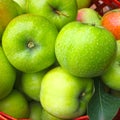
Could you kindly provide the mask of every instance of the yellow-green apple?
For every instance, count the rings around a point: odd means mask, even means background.
[[[77,16],[76,20],[77,18],[77,21],[79,21],[83,23],[87,23],[95,25],[101,25],[101,17],[98,12],[97,13],[94,9],[90,8],[82,8],[78,10]]]
[[[29,116],[29,106],[27,101],[23,95],[22,96],[21,92],[18,91],[14,89],[13,90],[9,95],[4,98],[0,100],[0,111],[1,111],[7,114],[16,118],[28,118]]]
[[[85,8],[91,7],[90,6],[92,2],[92,0],[83,0],[85,1],[81,0],[76,0],[77,2],[78,9]]]
[[[71,119],[79,116],[85,114],[88,103],[92,96],[94,92],[94,86],[93,79],[76,77],[72,75],[66,71],[61,67],[55,67],[46,73],[41,83],[40,96],[40,101],[43,108],[44,109],[49,113],[54,116],[63,119]]]
[[[57,26],[58,30],[60,30],[63,26],[69,22],[70,22],[76,19],[77,11],[77,5],[76,0],[69,0],[71,1],[67,0],[38,0],[40,1],[36,0],[29,0],[28,9],[28,13],[33,13],[39,15],[41,15],[47,18],[48,19]]]
[[[117,54],[115,59],[109,68],[101,77],[102,80],[105,85],[114,90],[116,90],[120,91],[120,40],[117,40]]]
[[[95,77],[100,75],[104,73],[104,72],[108,67],[111,63],[116,54],[116,51],[117,47],[115,38],[111,32],[102,27],[88,24],[81,23],[77,21],[74,21],[69,23],[65,26],[62,29],[58,34],[57,39],[56,37],[55,52],[56,56],[59,63],[62,67],[73,75],[80,77]]]
[[[15,82],[16,76],[16,72],[15,68],[11,65],[5,55],[1,46],[0,47],[0,99],[2,99],[8,95],[11,91],[13,88]]]
[[[56,26],[47,19],[44,17],[38,15],[28,14],[23,14],[19,16],[18,16],[12,20],[10,22],[7,26],[4,32],[2,39],[2,45],[5,53],[8,59],[13,66],[18,70],[29,73],[37,72],[46,68],[52,65],[55,61],[56,60],[54,46],[55,48],[55,41],[58,34],[58,30],[57,30]]]
[[[22,10],[21,7],[12,0],[0,0],[0,41],[4,30],[9,22],[15,17],[21,14],[22,14]]]

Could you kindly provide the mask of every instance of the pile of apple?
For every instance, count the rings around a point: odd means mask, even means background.
[[[83,0],[85,1],[77,0],[0,0],[0,111],[4,112],[16,118],[31,118],[31,120],[65,120],[67,119],[72,120],[76,118],[87,114],[87,110],[88,104],[95,92],[96,91],[94,81],[96,77],[101,77],[104,84],[111,89],[120,90],[120,82],[117,81],[117,85],[111,76],[114,76],[114,70],[119,62],[115,59],[119,59],[119,49],[120,43],[116,41],[115,36],[108,30],[101,25],[101,21],[102,17],[93,9],[88,7],[92,4],[92,0]]]

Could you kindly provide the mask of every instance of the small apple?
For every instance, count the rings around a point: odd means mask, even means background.
[[[78,9],[84,8],[88,8],[91,4],[92,0],[76,0],[77,2]]]
[[[38,101],[41,99],[39,97],[40,93],[41,83],[42,79],[46,73],[48,71],[45,70],[43,70],[38,72],[32,73],[23,73],[21,76],[21,81],[20,79],[21,83],[21,88],[24,93],[30,98],[33,100]]]
[[[56,57],[60,65],[69,72],[74,75],[80,77],[96,77],[101,75],[106,70],[113,60],[116,54],[116,49],[117,49],[115,37],[114,38],[113,34],[104,28],[100,26],[88,24],[85,24],[77,21],[73,21],[64,26],[58,34],[55,45],[55,51]]]
[[[82,8],[78,10],[77,19],[76,17],[77,21],[79,21],[83,23],[89,23],[95,25],[101,25],[101,17],[98,12],[97,13],[94,9],[90,8]]]
[[[75,20],[76,19],[77,11],[77,5],[76,0],[38,0],[40,1],[36,0],[29,0],[28,7],[28,13],[33,13],[39,15],[41,15],[47,18],[48,19],[57,26],[58,30],[59,30],[66,24],[70,22]]]
[[[23,72],[22,72],[18,70],[16,70],[17,73],[15,82],[14,86],[14,90],[15,89],[21,92],[25,97],[27,101],[32,101],[32,100],[29,96],[25,94],[21,86],[22,86],[21,80],[22,81],[21,79]]]
[[[30,14],[23,14],[19,16],[18,16],[12,20],[10,22],[7,26],[4,32],[2,39],[2,46],[7,57],[11,64],[18,70],[29,73],[37,72],[41,70],[45,69],[53,64],[55,61],[56,60],[54,47],[55,45],[55,41],[58,34],[58,31],[55,25],[50,22],[49,20],[42,16]]]
[[[115,59],[109,68],[101,77],[101,78],[105,85],[114,90],[120,91],[120,40],[117,40],[117,54]]]
[[[93,79],[76,77],[70,74],[61,67],[59,66],[60,67],[56,67],[47,72],[43,78],[42,82],[41,83],[40,97],[40,101],[42,106],[47,112],[56,117],[63,119],[72,119],[82,115],[85,114],[88,103],[92,96],[94,92],[94,84]]]

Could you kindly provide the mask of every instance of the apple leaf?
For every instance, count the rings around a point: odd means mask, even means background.
[[[119,111],[120,103],[120,98],[114,96],[106,92],[103,86],[103,84],[99,78],[96,80],[94,80],[95,84],[95,92],[93,96],[88,105],[87,114],[89,115],[90,119],[91,120],[112,120],[117,113],[118,109]]]

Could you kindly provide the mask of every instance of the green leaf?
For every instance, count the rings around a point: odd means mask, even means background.
[[[100,79],[96,79],[98,80],[95,80],[95,92],[92,98],[89,103],[87,111],[88,116],[89,114],[90,120],[112,120],[117,113],[118,110],[120,106],[120,98],[114,96],[104,91],[104,88],[102,83]]]

